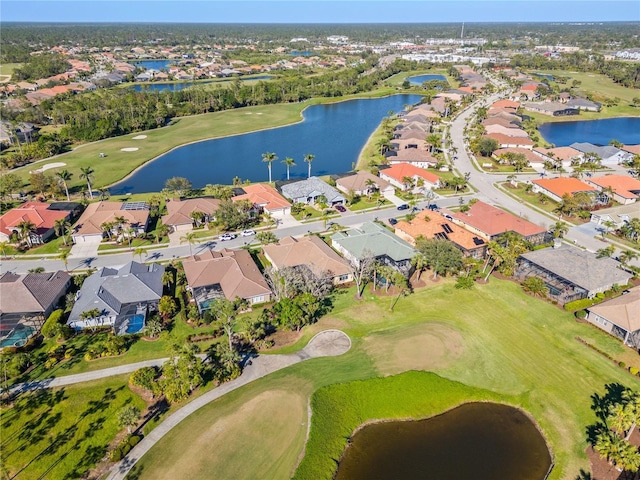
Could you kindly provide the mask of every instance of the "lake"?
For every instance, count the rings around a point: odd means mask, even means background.
[[[551,457],[544,439],[530,419],[521,411],[512,407],[490,403],[468,403],[433,418],[419,421],[395,421],[368,425],[354,434],[339,464],[335,480],[357,480],[366,479],[387,480],[422,479],[455,480],[544,480],[551,465]]]
[[[408,77],[409,82],[413,85],[421,85],[425,82],[434,81],[443,81],[448,82],[446,77],[444,75],[434,74],[425,74],[416,76]]]
[[[172,64],[176,64],[179,60],[158,59],[160,60],[145,60],[137,61],[133,62],[134,65],[141,68],[147,69],[164,70],[168,70],[168,65]]]
[[[550,75],[552,74],[538,73],[534,73],[534,77],[535,76],[546,79],[550,81],[554,81],[554,76]]]
[[[304,155],[309,153],[316,156],[312,164],[312,175],[323,175],[350,171],[369,137],[389,111],[402,111],[405,104],[416,104],[422,96],[405,94],[380,98],[351,100],[337,103],[310,106],[303,111],[304,121],[292,125],[229,137],[207,140],[177,148],[146,164],[130,177],[109,188],[114,194],[150,192],[163,190],[166,179],[176,176],[187,177],[197,189],[209,184],[230,184],[235,176],[255,182],[268,180],[267,164],[262,163],[262,153],[275,152],[279,159],[271,165],[273,181],[286,178],[286,167],[280,162],[286,157],[292,157],[297,165],[291,168],[291,178],[306,178],[307,165],[303,160]]]
[[[178,91],[198,85],[208,85],[214,83],[221,83],[235,80],[235,77],[215,80],[194,82],[194,81],[173,82],[165,83],[159,83],[153,82],[142,84],[138,84],[131,87],[130,88],[138,92],[143,91],[157,92],[169,90],[172,91]],[[251,80],[266,80],[274,77],[271,75],[261,75],[248,78],[238,77],[242,80],[248,81]]]
[[[558,146],[567,146],[575,142],[587,142],[598,145],[608,145],[610,141],[614,139],[626,144],[640,144],[640,117],[621,117],[593,120],[573,121],[544,123],[538,128],[543,138],[548,142]]]

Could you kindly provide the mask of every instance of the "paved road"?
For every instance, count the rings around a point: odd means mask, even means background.
[[[319,333],[311,339],[305,348],[295,354],[283,355],[258,356],[252,359],[250,364],[246,366],[241,377],[226,383],[202,395],[178,410],[167,418],[147,436],[121,461],[112,468],[107,480],[122,480],[140,459],[147,452],[172,429],[188,416],[207,404],[236,389],[276,371],[306,360],[313,358],[328,356],[337,356],[345,353],[351,348],[351,341],[345,333],[337,330],[327,330]]]

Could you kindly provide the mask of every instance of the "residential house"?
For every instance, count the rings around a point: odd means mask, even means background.
[[[565,102],[567,107],[587,111],[599,112],[601,108],[601,104],[596,102],[591,101],[583,98],[576,97],[569,99]]]
[[[578,115],[580,111],[576,108],[571,108],[564,104],[559,102],[538,102],[534,103],[526,103],[523,105],[525,110],[551,116],[563,116]]]
[[[351,194],[363,196],[368,196],[372,194],[376,191],[380,192],[382,195],[391,193],[391,194],[395,193],[394,187],[387,181],[364,170],[360,170],[353,175],[346,176],[338,179],[336,182],[336,186],[338,189],[346,194]]]
[[[608,257],[598,259],[595,254],[575,247],[558,243],[556,246],[522,254],[518,259],[515,276],[518,280],[522,281],[532,276],[540,278],[544,281],[548,289],[550,297],[562,304],[585,298],[592,298],[597,294],[610,289],[614,284],[621,285],[626,285],[633,275],[618,268],[618,262]]]
[[[191,230],[195,222],[194,218],[194,214],[202,213],[204,215],[198,222],[206,224],[212,221],[215,217],[215,213],[218,209],[221,202],[219,199],[207,197],[201,197],[182,200],[178,199],[172,199],[166,203],[167,214],[162,217],[162,224],[170,227],[174,231],[186,231]]]
[[[28,122],[20,122],[12,125],[9,121],[0,121],[0,142],[9,145],[15,144],[14,143],[17,138],[18,143],[30,143],[38,139],[39,133],[39,128],[33,124]]]
[[[420,237],[427,239],[440,239],[449,241],[459,249],[465,257],[484,258],[486,251],[486,243],[484,239],[460,226],[450,221],[439,213],[434,211],[425,210],[420,212],[410,221],[400,221],[395,226],[395,233],[398,237],[415,246],[416,240]]]
[[[640,219],[640,210],[636,203],[624,205],[598,210],[591,211],[591,222],[597,225],[604,225],[605,222],[612,222],[616,229],[619,229],[627,223],[631,222],[632,219]]]
[[[0,277],[0,347],[15,346],[15,342],[24,342],[26,338],[38,332],[47,318],[65,295],[71,283],[71,277],[68,273],[61,271],[40,273],[16,274],[11,272],[4,272]],[[22,329],[18,336],[11,335]]]
[[[567,168],[571,165],[573,161],[582,161],[584,154],[580,151],[574,148],[565,146],[565,147],[546,148],[538,147],[534,148],[533,151],[540,159],[535,163],[543,163],[547,161],[553,162],[557,161],[561,162],[563,168]]]
[[[640,348],[640,286],[636,286],[626,291],[620,296],[587,308],[587,321],[607,332],[621,339],[624,344],[636,349]]]
[[[487,134],[493,134],[495,133],[504,135],[510,137],[528,138],[529,136],[527,132],[521,129],[517,128],[511,128],[495,124],[497,125],[486,125],[485,130]]]
[[[451,221],[456,224],[479,236],[488,242],[494,241],[501,235],[508,232],[514,232],[520,235],[527,241],[535,245],[541,244],[547,242],[547,233],[546,229],[515,215],[481,201],[477,201],[465,212],[456,212],[451,214]]]
[[[281,218],[286,215],[290,214],[291,207],[291,203],[284,198],[276,189],[267,184],[253,184],[251,185],[242,186],[240,190],[244,192],[231,198],[234,202],[244,200],[248,200],[253,204],[255,209],[260,212],[264,212],[275,217]]]
[[[520,102],[505,99],[494,102],[491,106],[491,107],[498,108],[508,108],[517,110],[520,106]]]
[[[630,153],[610,145],[606,146],[599,146],[586,142],[575,142],[569,146],[584,153],[585,157],[589,157],[589,154],[595,154],[600,158],[603,165],[615,165],[627,162],[633,158],[633,154]]]
[[[636,155],[640,155],[640,144],[636,144],[638,145],[624,145],[620,148],[633,156]]]
[[[537,161],[539,162],[540,158],[535,155],[530,149],[522,148],[500,148],[502,149],[495,150],[492,155],[497,161],[502,162],[502,157],[509,154],[520,155],[524,155],[529,164],[533,163]]]
[[[317,235],[310,235],[301,238],[285,237],[276,244],[263,245],[263,252],[266,258],[272,265],[276,269],[287,267],[302,268],[308,268],[315,276],[321,276],[328,273],[333,277],[333,281],[335,285],[347,283],[353,280],[352,269],[349,263],[339,255]]]
[[[421,169],[425,169],[429,167],[435,167],[439,162],[439,160],[432,156],[430,152],[426,149],[410,148],[403,149],[400,149],[396,151],[388,151],[385,156],[390,165],[402,163],[407,163]]]
[[[497,133],[490,133],[483,136],[488,137],[494,139],[498,144],[500,148],[526,148],[532,150],[533,148],[533,142],[530,138],[526,137],[518,137],[508,136],[503,134]]]
[[[67,323],[72,329],[81,330],[88,328],[113,327],[117,334],[137,333],[143,329],[149,313],[156,310],[163,293],[163,283],[162,278],[166,267],[156,264],[143,264],[131,261],[120,267],[102,267],[86,279],[76,297],[76,301],[70,314]],[[89,312],[97,312],[97,314],[87,316]]]
[[[42,244],[55,235],[55,228],[56,222],[64,219],[71,220],[76,212],[81,208],[80,204],[72,202],[42,203],[44,202],[27,202],[19,206],[8,211],[0,217],[0,241],[6,241],[10,242],[13,234],[19,238],[21,234],[19,225],[23,222],[30,222],[35,228],[29,235],[29,239],[32,244]]]
[[[574,195],[577,193],[583,193],[594,194],[598,192],[595,188],[574,177],[559,177],[555,178],[545,178],[532,180],[533,188],[533,192],[538,193],[540,192],[557,202],[561,202],[562,198],[565,194]]]
[[[216,300],[224,298],[232,301],[238,298],[244,299],[251,305],[262,303],[270,301],[271,292],[263,276],[247,250],[237,250],[223,249],[219,251],[208,250],[183,260],[183,265],[188,284],[198,309],[201,313],[213,307]]]
[[[408,243],[392,233],[383,226],[375,222],[365,222],[361,227],[335,233],[331,238],[332,246],[348,260],[355,265],[359,265],[361,260],[370,256],[374,258],[383,265],[390,266],[408,276],[412,273],[411,259],[415,253],[414,248]]]
[[[429,189],[438,188],[440,185],[440,180],[438,176],[424,169],[409,163],[403,162],[401,163],[393,163],[390,167],[379,171],[380,178],[388,182],[392,185],[404,191],[410,189],[415,192],[419,192],[424,188]],[[414,185],[408,185],[406,182],[407,179],[411,179]],[[419,182],[424,185],[418,186]]]
[[[72,236],[74,243],[99,243],[108,232],[115,236],[126,235],[137,235],[145,233],[149,222],[149,206],[144,202],[114,202],[103,201],[89,204],[76,224]],[[116,219],[124,219],[122,223]]]
[[[613,200],[624,205],[633,203],[637,201],[640,194],[640,180],[624,175],[606,175],[599,177],[590,177],[585,180],[586,183],[597,188],[600,192],[604,192],[608,196],[610,194],[604,191],[610,188],[613,193]]]
[[[325,197],[329,205],[341,204],[345,203],[345,197],[336,189],[314,176],[304,180],[285,184],[280,187],[283,196],[296,203],[312,204],[317,202],[318,197],[323,196]]]

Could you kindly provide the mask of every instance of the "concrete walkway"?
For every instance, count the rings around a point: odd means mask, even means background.
[[[123,480],[127,474],[142,457],[146,453],[162,438],[172,429],[187,417],[202,407],[226,394],[251,382],[279,370],[311,358],[330,356],[336,356],[346,353],[351,347],[350,338],[344,333],[338,330],[327,330],[319,333],[312,338],[304,349],[294,354],[282,355],[257,356],[250,361],[239,378],[223,384],[195,399],[168,417],[147,436],[121,461],[112,468],[107,480]]]

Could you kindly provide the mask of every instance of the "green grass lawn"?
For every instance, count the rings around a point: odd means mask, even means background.
[[[10,77],[15,69],[20,67],[23,65],[19,63],[2,63],[4,64],[0,64],[0,75],[2,76],[6,76]]]
[[[346,442],[345,433],[367,418],[392,417],[425,417],[452,407],[461,402],[480,398],[500,400],[521,407],[533,415],[551,447],[556,465],[550,479],[575,478],[581,468],[589,468],[585,454],[585,427],[595,420],[590,397],[595,392],[601,393],[608,382],[632,384],[638,380],[574,339],[578,336],[614,356],[626,353],[619,342],[589,325],[577,323],[571,315],[545,302],[525,295],[517,284],[492,278],[489,284],[476,286],[470,291],[458,291],[450,280],[441,281],[400,300],[393,312],[389,311],[390,297],[373,297],[369,292],[362,301],[353,302],[353,290],[344,290],[336,297],[334,310],[318,324],[305,329],[298,342],[280,351],[286,353],[298,350],[320,329],[340,328],[349,334],[353,342],[352,350],[341,357],[316,359],[293,366],[242,388],[203,408],[183,422],[144,456],[136,470],[135,478],[174,478],[178,475],[187,475],[193,479],[210,478],[236,465],[239,478],[265,478],[265,468],[270,468],[268,478],[288,478],[295,469],[308,425],[297,409],[300,394],[307,398],[322,386],[412,370],[432,371],[439,375],[424,379],[420,389],[400,384],[394,394],[408,401],[375,406],[376,387],[368,397],[366,385],[359,387],[357,406],[364,414],[354,415],[336,411],[342,429],[321,441],[330,443],[332,455],[341,451]],[[260,420],[260,436],[252,430],[254,398],[263,398],[266,411],[274,413],[279,398],[292,408],[292,420],[288,423],[278,416]],[[313,442],[307,445],[310,454],[321,453],[310,470],[305,466],[300,478],[331,478],[335,465]],[[225,451],[210,455],[210,439],[220,442],[221,431],[225,442]],[[413,407],[416,396],[434,398],[434,406]],[[189,462],[182,461],[185,450],[173,446],[189,443]],[[313,439],[321,428],[314,414],[311,430]],[[247,446],[242,432],[253,431],[251,446]],[[458,382],[463,385],[447,386],[442,379]],[[428,391],[443,392],[435,396],[428,396]],[[248,421],[236,412],[247,412]]]
[[[3,478],[35,479],[44,478],[52,480],[78,478],[100,461],[106,452],[106,447],[121,429],[117,424],[116,413],[125,405],[132,404],[143,411],[145,403],[126,386],[127,377],[123,376],[56,389],[49,389],[22,395],[10,407],[2,407],[0,414]]]

